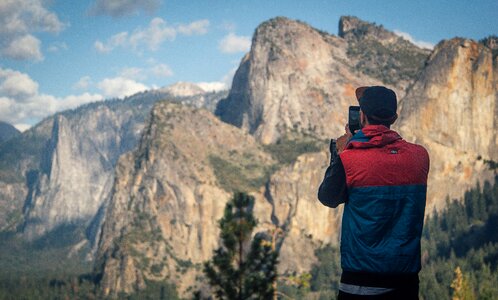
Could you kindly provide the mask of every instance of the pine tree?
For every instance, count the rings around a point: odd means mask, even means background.
[[[275,291],[272,284],[275,280],[277,275],[276,269],[278,253],[271,250],[271,244],[261,235],[257,235],[251,240],[252,232],[257,223],[252,213],[252,208],[254,204],[254,198],[244,193],[235,193],[233,198],[226,205],[223,218],[219,222],[221,231],[220,235],[222,245],[215,251],[212,260],[205,263],[204,272],[216,296],[220,299],[272,299]]]

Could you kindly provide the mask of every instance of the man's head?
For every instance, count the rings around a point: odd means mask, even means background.
[[[360,114],[362,125],[383,125],[388,127],[395,122],[398,116],[396,112],[397,108],[397,99],[396,94],[392,90],[382,86],[371,86],[367,87],[360,87],[356,89],[356,96],[360,105],[361,114]]]

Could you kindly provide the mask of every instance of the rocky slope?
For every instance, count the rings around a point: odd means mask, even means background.
[[[326,154],[303,154],[295,163],[282,168],[271,177],[266,185],[266,173],[276,163],[251,136],[235,127],[224,123],[205,111],[163,102],[156,105],[152,112],[151,122],[143,137],[138,150],[121,158],[102,230],[97,257],[96,272],[102,276],[101,284],[105,295],[113,295],[120,291],[129,293],[144,286],[146,280],[157,280],[168,279],[174,282],[183,294],[191,287],[203,284],[198,281],[202,263],[211,257],[214,249],[218,246],[218,223],[232,189],[250,190],[256,198],[255,215],[259,221],[257,230],[270,232],[278,227],[283,231],[278,241],[281,252],[280,272],[308,270],[315,260],[313,250],[323,243],[336,243],[339,220],[337,211],[325,210],[315,199],[316,190],[321,180],[321,170],[326,164]]]
[[[143,136],[138,150],[123,157],[117,168],[117,174],[104,222],[97,257],[99,270],[103,275],[101,284],[105,294],[114,294],[118,291],[130,292],[144,285],[144,279],[170,278],[184,289],[193,283],[198,265],[209,258],[217,244],[218,229],[216,220],[220,218],[230,194],[220,187],[231,176],[235,181],[254,180],[265,176],[265,168],[272,163],[271,157],[263,151],[253,138],[234,127],[223,123],[206,111],[163,102],[156,105],[151,114],[151,122]],[[245,171],[241,174],[231,174],[222,169],[238,167]],[[258,205],[265,203],[259,200]],[[216,176],[217,172],[224,174]]]
[[[229,97],[219,103],[216,112],[222,120],[240,127],[249,132],[264,144],[274,143],[289,134],[297,132],[325,138],[342,134],[349,105],[355,105],[354,90],[357,86],[387,84],[403,94],[408,81],[413,79],[429,53],[381,28],[352,18],[342,18],[340,24],[341,38],[317,30],[303,23],[283,18],[276,18],[261,24],[255,31],[250,52],[244,57],[235,75]],[[366,55],[352,51],[374,42],[379,44],[378,51]],[[371,69],[388,70],[389,74],[372,72],[362,67],[369,64],[372,59],[375,63]],[[387,81],[387,78],[401,78],[402,73],[404,78],[397,81]],[[402,69],[411,64],[415,65],[405,73]],[[406,57],[411,58],[409,63],[402,60]],[[391,47],[400,43],[400,47]]]
[[[405,138],[425,145],[431,155],[431,169],[429,186],[430,206],[442,207],[447,194],[452,199],[461,197],[464,191],[475,185],[478,181],[491,180],[493,175],[485,161],[498,161],[498,68],[497,59],[490,48],[480,43],[470,40],[458,38],[440,42],[431,55],[423,72],[402,101],[402,109],[397,127]]]

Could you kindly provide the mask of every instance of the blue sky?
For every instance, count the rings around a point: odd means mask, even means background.
[[[248,51],[252,34],[261,22],[277,16],[284,16],[306,22],[312,26],[336,35],[340,15],[352,15],[364,20],[377,23],[429,48],[441,40],[459,36],[478,40],[498,32],[498,1],[442,1],[375,1],[361,0],[327,1],[309,0],[294,1],[258,0],[252,1],[224,0],[184,1],[178,0],[88,0],[84,1],[42,0],[0,0],[0,119],[24,129],[56,111],[75,107],[83,103],[116,97],[123,97],[145,89],[159,88],[180,81],[200,83],[206,89],[227,88],[242,56]]]

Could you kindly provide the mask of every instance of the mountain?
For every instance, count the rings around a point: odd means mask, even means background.
[[[402,108],[397,126],[405,138],[422,144],[427,148],[431,156],[431,168],[428,192],[430,201],[440,200],[436,203],[429,202],[429,206],[441,208],[445,205],[444,199],[447,195],[452,199],[462,197],[463,193],[473,187],[478,181],[492,180],[494,171],[489,168],[489,162],[498,161],[498,61],[492,50],[484,44],[466,39],[457,38],[440,42],[435,48],[428,60],[426,66],[401,103]]]
[[[341,18],[339,25],[341,36],[337,37],[317,30],[304,23],[280,17],[263,23],[255,31],[251,50],[243,59],[234,77],[232,87],[228,97],[219,103],[216,113],[222,120],[241,128],[252,134],[263,144],[271,144],[289,135],[306,134],[325,139],[343,134],[348,106],[357,104],[354,95],[355,87],[366,85],[388,85],[404,95],[407,80],[414,80],[428,55],[428,52],[377,26],[352,18]],[[368,55],[363,53],[363,47],[374,49]],[[371,70],[362,67],[371,64]],[[383,71],[372,72],[372,70],[387,70],[388,74]]]
[[[18,130],[13,126],[7,123],[3,122],[0,121],[0,144],[8,140],[13,137],[18,136],[20,133],[20,131]]]
[[[279,17],[263,23],[255,31],[250,52],[242,59],[229,92],[207,93],[175,97],[171,93],[197,93],[195,86],[183,83],[166,90],[153,90],[125,99],[96,103],[49,117],[28,131],[0,145],[0,231],[22,232],[22,237],[35,241],[54,232],[59,234],[68,224],[84,233],[79,240],[93,247],[94,272],[104,295],[130,294],[151,282],[166,280],[175,283],[184,297],[204,285],[201,274],[202,264],[218,245],[218,223],[225,204],[236,189],[250,192],[256,199],[254,210],[258,223],[257,232],[271,233],[278,229],[277,248],[280,253],[279,274],[295,275],[308,272],[317,261],[315,250],[327,244],[337,246],[341,219],[341,209],[327,209],[316,200],[316,193],[328,163],[328,139],[343,134],[348,105],[356,105],[354,91],[357,86],[382,84],[393,88],[398,93],[400,118],[395,127],[407,140],[422,143],[429,151],[431,159],[427,212],[444,207],[446,197],[460,198],[466,188],[491,177],[497,164],[497,75],[496,38],[490,37],[479,42],[457,38],[441,42],[431,51],[416,46],[380,26],[351,17],[342,17],[339,23],[339,36],[330,35],[301,22]],[[73,249],[83,249],[79,242]]]
[[[122,157],[118,164],[112,195],[107,207],[97,252],[96,272],[105,295],[115,295],[121,291],[129,293],[145,286],[145,282],[168,279],[176,284],[182,294],[205,283],[199,278],[202,263],[210,258],[218,243],[219,228],[217,222],[222,216],[224,207],[234,189],[250,191],[256,198],[254,210],[258,221],[257,231],[270,232],[276,228],[282,228],[283,234],[279,241],[282,262],[279,267],[282,273],[308,270],[315,261],[313,249],[324,243],[336,243],[340,219],[337,211],[325,210],[315,198],[315,190],[321,179],[321,171],[326,165],[326,155],[319,153],[302,154],[293,164],[283,166],[277,165],[271,154],[250,135],[233,126],[224,123],[206,111],[159,101],[152,111],[150,121],[137,150]]]
[[[60,113],[48,118],[8,143],[0,145],[0,190],[1,200],[0,214],[6,216],[0,220],[0,230],[12,230],[21,225],[21,230],[26,238],[31,239],[37,238],[61,225],[76,223],[87,226],[95,216],[112,186],[115,165],[120,155],[135,148],[150,111],[156,101],[164,99],[189,105],[213,107],[220,98],[226,96],[225,92],[201,94],[189,97],[175,97],[167,92],[153,91],[140,93],[122,100],[111,100],[89,104],[76,109]]]

